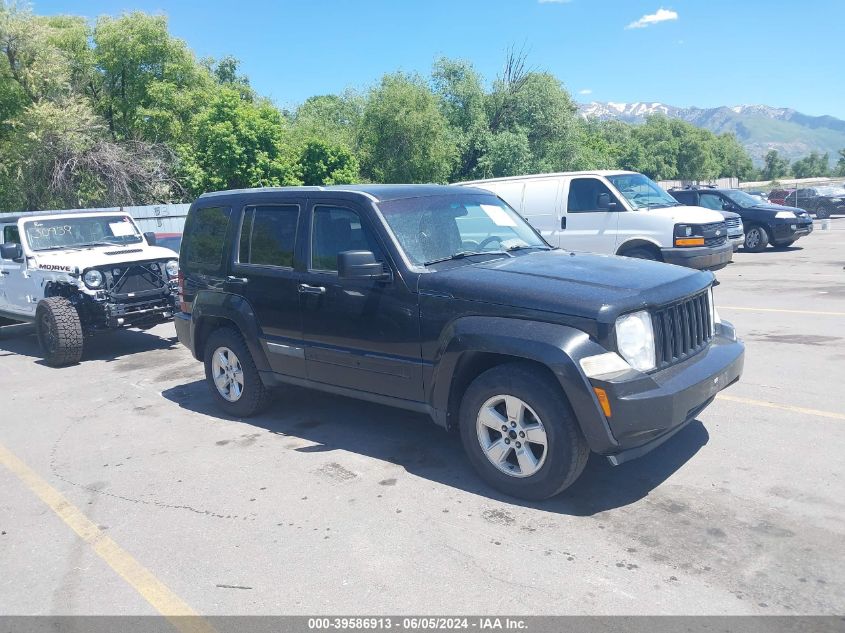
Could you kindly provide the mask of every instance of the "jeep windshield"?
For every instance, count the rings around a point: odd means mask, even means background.
[[[410,261],[417,265],[427,266],[452,259],[462,259],[474,256],[505,257],[519,250],[550,249],[548,245],[524,219],[497,197],[488,194],[456,193],[457,194],[403,199],[379,203],[379,208],[393,234]]]
[[[52,219],[41,219],[25,222],[23,226],[27,242],[32,251],[43,251],[80,248],[104,245],[119,245],[139,243],[143,240],[133,222],[125,215],[81,217],[76,218],[68,217]]]
[[[667,207],[682,206],[675,199],[649,178],[641,174],[623,174],[606,177],[628,201],[634,209],[663,208]]]

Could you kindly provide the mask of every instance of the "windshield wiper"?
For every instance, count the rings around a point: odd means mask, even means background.
[[[457,260],[472,256],[481,255],[508,255],[508,253],[504,251],[462,251],[457,253],[447,256],[428,261],[423,263],[423,266],[427,266],[451,260]]]
[[[514,245],[507,248],[506,249],[507,252],[511,252],[515,251],[531,249],[537,249],[550,250],[550,248],[544,245]]]

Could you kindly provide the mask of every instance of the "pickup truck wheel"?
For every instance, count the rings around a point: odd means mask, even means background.
[[[249,417],[265,410],[270,401],[270,393],[263,383],[250,353],[240,334],[234,330],[226,328],[217,330],[209,337],[205,350],[204,364],[207,384],[218,406],[228,414],[237,417]]]
[[[586,466],[589,449],[566,400],[557,384],[546,375],[523,363],[510,363],[489,369],[473,381],[464,394],[460,411],[460,428],[462,440],[470,461],[481,477],[491,486],[511,496],[531,500],[540,500],[554,496],[573,484]]]
[[[834,210],[832,205],[825,203],[823,203],[816,208],[815,215],[817,219],[826,219],[830,217]]]
[[[46,364],[53,367],[65,366],[77,363],[81,360],[83,348],[83,336],[81,323],[79,315],[75,307],[67,298],[55,296],[43,299],[39,302],[36,311],[36,333]]]
[[[769,242],[769,235],[765,228],[758,225],[749,227],[746,231],[745,235],[744,250],[751,252],[761,252],[765,250]]]

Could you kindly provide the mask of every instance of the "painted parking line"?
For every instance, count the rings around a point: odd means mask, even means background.
[[[784,309],[762,308],[730,306],[718,305],[718,310],[727,310],[748,311],[759,312],[782,313],[809,315],[838,316],[845,317],[845,312],[818,311],[800,310]]]
[[[745,398],[723,394],[718,394],[715,399],[726,401],[788,411],[798,413],[840,420],[845,420],[845,414],[834,412],[815,409],[775,403],[753,399]]]
[[[83,512],[68,501],[61,493],[51,486],[26,464],[0,443],[0,462],[51,509],[56,515],[93,549],[95,553],[130,585],[154,608],[168,619],[174,627],[182,633],[216,633],[215,629],[187,604],[86,517]]]

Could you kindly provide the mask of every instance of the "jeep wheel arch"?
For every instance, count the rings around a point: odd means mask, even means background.
[[[212,332],[222,327],[227,327],[237,330],[243,337],[258,371],[267,371],[271,369],[265,354],[259,343],[260,334],[255,313],[247,300],[241,296],[227,293],[200,291],[193,302],[191,325],[193,329],[193,356],[199,360],[204,360],[204,346]]]
[[[579,358],[608,351],[590,339],[587,333],[570,326],[499,317],[464,317],[453,322],[445,332],[427,396],[440,423],[452,429],[457,425],[455,404],[459,406],[463,391],[472,379],[487,369],[504,362],[529,361],[542,366],[554,376],[575,413],[582,431],[593,451],[608,452],[618,445],[607,422],[602,415],[595,394],[577,364]]]

